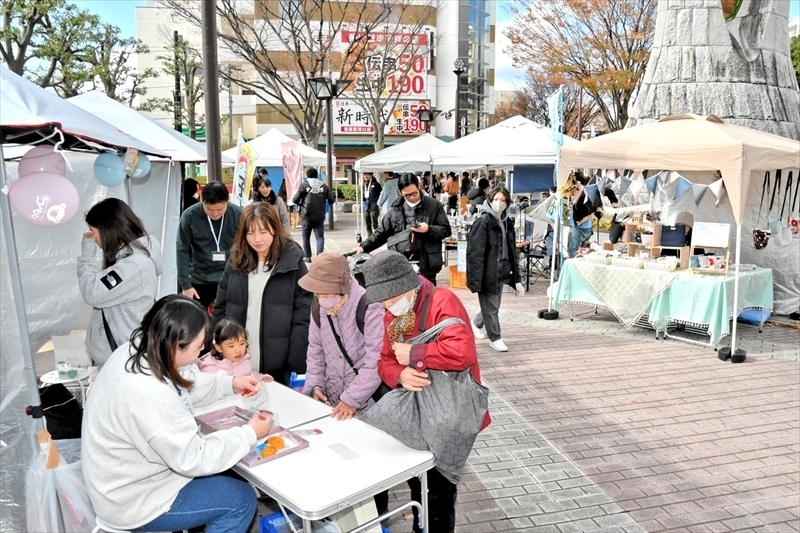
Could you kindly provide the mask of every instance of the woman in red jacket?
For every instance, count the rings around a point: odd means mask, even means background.
[[[392,388],[401,386],[408,390],[417,392],[430,385],[426,370],[462,371],[471,367],[471,375],[480,384],[480,373],[474,336],[469,325],[470,317],[458,297],[447,289],[434,287],[429,280],[416,274],[404,255],[391,251],[384,251],[373,256],[362,268],[365,279],[368,303],[381,302],[387,311],[384,317],[385,327],[383,345],[378,363],[378,372],[384,382]],[[458,486],[452,483],[434,468],[428,472],[428,509],[430,533],[453,533],[455,528],[455,506]],[[424,329],[428,329],[448,318],[459,318],[462,322],[445,328],[433,342],[413,345],[403,341],[418,336],[420,329],[420,314],[426,299],[430,299],[425,318]],[[421,488],[419,479],[413,477],[409,482],[413,500],[421,502]],[[419,533],[417,510],[414,510],[413,532]],[[489,425],[490,417],[487,411],[481,429]]]

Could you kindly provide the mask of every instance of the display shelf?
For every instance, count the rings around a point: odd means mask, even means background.
[[[657,258],[661,256],[663,250],[674,250],[678,251],[677,258],[679,262],[677,269],[684,269],[689,268],[691,255],[689,246],[660,246],[661,234],[662,225],[650,223],[626,223],[622,240],[616,244],[623,244],[627,246],[627,256],[634,257],[640,256],[644,252],[651,258]],[[637,232],[639,227],[652,228],[652,242],[637,242],[633,239],[633,235]],[[615,249],[615,245],[609,241],[605,241],[602,245],[604,251],[611,251]]]

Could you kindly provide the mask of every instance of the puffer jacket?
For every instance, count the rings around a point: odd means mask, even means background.
[[[118,346],[127,342],[133,330],[139,326],[144,316],[154,303],[158,290],[158,277],[162,272],[161,250],[158,241],[152,236],[138,238],[137,242],[147,249],[147,254],[137,247],[131,247],[132,253],[123,248],[117,255],[116,263],[103,270],[95,258],[99,249],[92,238],[84,238],[82,242],[82,253],[77,262],[77,269],[80,292],[85,302],[93,308],[91,314],[85,342],[89,356],[101,368],[112,352],[103,323],[103,313],[112,335]]]
[[[261,320],[260,339],[251,339],[251,342],[260,342],[260,370],[271,375],[281,384],[288,384],[290,372],[306,373],[306,356],[312,294],[299,287],[296,282],[308,271],[303,259],[303,252],[293,240],[285,245],[280,257],[276,263],[264,290],[261,305]],[[231,318],[242,324],[246,324],[249,295],[249,274],[233,268],[228,261],[219,285],[212,318],[214,324],[223,318]]]
[[[425,233],[414,233],[421,240],[421,251],[414,254],[418,256],[421,273],[439,273],[443,266],[442,247],[443,240],[450,236],[452,231],[447,216],[441,203],[434,199],[423,194],[420,202],[415,208],[415,220],[429,224],[429,230]],[[361,245],[364,251],[368,253],[382,246],[392,236],[408,229],[404,211],[404,199],[401,195],[384,216],[378,228]]]
[[[468,192],[467,197],[469,205],[480,206],[486,201],[486,192],[482,190],[477,187],[475,187]]]
[[[513,289],[520,280],[520,273],[517,258],[514,223],[507,215],[507,210],[504,211],[500,220],[491,211],[488,203],[484,202],[481,211],[481,216],[475,221],[470,230],[467,242],[467,287],[473,292],[497,293],[501,288],[500,282],[508,278],[508,283]],[[500,223],[504,224],[506,229],[506,244],[509,256],[509,263],[510,272],[503,272],[502,243],[502,231],[500,227]]]
[[[359,413],[375,404],[371,397],[380,384],[381,380],[377,372],[377,363],[382,345],[384,307],[379,303],[368,305],[364,318],[364,334],[359,331],[356,316],[359,301],[366,291],[353,278],[351,289],[347,301],[332,319],[334,325],[349,356],[358,370],[357,376],[342,354],[331,330],[329,321],[324,310],[320,308],[320,326],[312,319],[309,328],[309,343],[307,355],[307,366],[304,393],[309,394],[315,386],[320,387],[332,406],[336,406],[340,401],[352,407],[356,407]]]

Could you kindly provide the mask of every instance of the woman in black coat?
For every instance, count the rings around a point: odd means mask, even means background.
[[[288,384],[290,372],[305,373],[312,294],[299,287],[297,281],[307,273],[302,249],[288,236],[274,207],[265,202],[255,202],[245,207],[242,213],[236,239],[230,251],[230,256],[218,288],[213,315],[214,323],[223,318],[235,319],[248,330],[252,365],[255,371],[272,375],[279,383]]]
[[[514,223],[507,215],[507,208],[511,203],[510,193],[504,187],[496,187],[489,193],[488,198],[480,208],[479,217],[472,226],[468,236],[467,249],[467,286],[473,292],[477,292],[481,310],[471,322],[476,339],[484,339],[488,334],[491,348],[504,353],[508,349],[502,339],[498,315],[504,284],[516,289],[518,297],[525,293],[520,281],[520,275],[516,258],[516,244]]]

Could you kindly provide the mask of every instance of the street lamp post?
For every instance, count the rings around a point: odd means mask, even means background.
[[[460,116],[460,80],[462,75],[466,69],[466,64],[464,59],[459,57],[455,60],[453,72],[456,74],[457,79],[456,83],[455,114],[455,139],[459,139],[461,135],[460,133],[461,129]]]
[[[434,109],[422,108],[417,111],[417,115],[420,121],[425,122],[425,129],[426,133],[430,133],[430,122],[434,121],[442,112],[442,111]]]
[[[314,96],[321,101],[325,101],[326,109],[326,145],[328,184],[336,199],[333,181],[333,145],[332,126],[333,118],[331,100],[342,94],[347,87],[351,82],[348,80],[336,80],[335,84],[330,78],[320,77],[308,79]],[[331,206],[331,210],[329,218],[329,229],[334,231],[334,219],[333,206]]]

